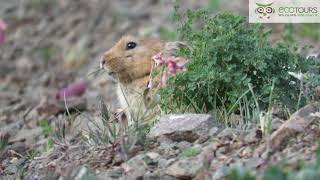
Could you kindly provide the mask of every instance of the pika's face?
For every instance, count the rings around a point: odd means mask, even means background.
[[[120,82],[126,84],[130,83],[135,80],[142,78],[149,75],[151,71],[152,65],[153,64],[152,57],[156,54],[161,51],[162,45],[161,41],[154,39],[139,39],[133,36],[124,36],[110,49],[106,52],[104,54],[100,63],[100,66],[106,70],[109,74],[118,78]]]

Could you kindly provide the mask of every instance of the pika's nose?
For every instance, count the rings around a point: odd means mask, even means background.
[[[106,61],[105,60],[103,56],[100,61],[100,68],[103,69]]]

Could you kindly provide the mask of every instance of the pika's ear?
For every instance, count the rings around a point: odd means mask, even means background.
[[[169,56],[175,56],[177,55],[177,51],[182,48],[189,48],[189,47],[186,43],[179,41],[176,41],[172,42],[166,42],[164,48],[164,54],[165,54]]]

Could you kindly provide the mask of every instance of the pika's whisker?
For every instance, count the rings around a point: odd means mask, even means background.
[[[95,77],[100,74],[104,72],[104,69],[102,69],[98,67],[99,68],[97,68],[91,72],[89,74],[88,72],[88,77],[92,76]]]

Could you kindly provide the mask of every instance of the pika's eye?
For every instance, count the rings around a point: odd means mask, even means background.
[[[134,49],[137,45],[135,42],[129,42],[128,44],[127,42],[126,50]]]

